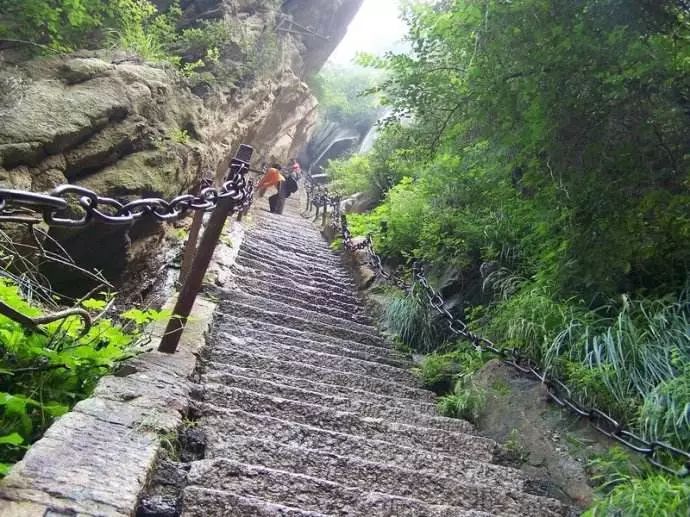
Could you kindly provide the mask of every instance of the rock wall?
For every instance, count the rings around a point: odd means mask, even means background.
[[[255,163],[278,161],[284,163],[305,145],[316,123],[317,102],[303,80],[321,66],[338,43],[363,0],[298,0],[284,1],[220,0],[183,0],[184,23],[193,24],[200,20],[223,19],[256,42],[274,38],[280,53],[276,67],[265,74],[247,73],[233,84],[192,84],[169,66],[143,62],[135,56],[119,52],[94,51],[80,52],[67,56],[21,61],[0,53],[0,83],[7,87],[0,95],[0,186],[44,191],[69,181],[121,200],[141,196],[170,197],[186,191],[204,174],[223,175],[234,149],[242,142],[255,146]],[[73,254],[88,267],[106,268],[113,279],[131,261],[130,231],[103,254],[94,253],[93,244],[84,250],[82,233],[55,232]],[[242,61],[257,59],[249,48],[224,57],[227,65],[241,67]],[[294,23],[309,30],[294,30]],[[102,236],[104,228],[90,232]],[[165,7],[166,1],[158,0],[159,6]]]

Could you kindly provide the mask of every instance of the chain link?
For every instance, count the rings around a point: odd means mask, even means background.
[[[523,374],[531,376],[545,386],[550,399],[559,406],[568,409],[579,417],[587,418],[597,431],[636,452],[644,455],[650,464],[668,473],[681,477],[690,476],[690,453],[663,442],[648,440],[626,429],[623,423],[618,421],[600,409],[583,405],[564,382],[550,375],[547,370],[542,370],[536,362],[516,348],[501,348],[490,340],[471,331],[465,323],[457,318],[448,310],[444,298],[428,282],[421,264],[415,261],[412,268],[413,276],[413,285],[420,285],[431,307],[445,319],[451,333],[469,341],[477,350],[489,352],[501,358],[504,362]],[[385,270],[381,258],[374,250],[371,235],[356,245],[348,227],[346,215],[340,212],[340,196],[329,194],[327,189],[308,183],[307,194],[313,206],[321,207],[332,206],[332,225],[342,236],[344,247],[350,252],[366,250],[368,254],[370,263],[381,278],[407,291],[411,289],[410,285]],[[683,465],[677,469],[670,465],[675,463]]]
[[[234,210],[246,210],[253,201],[253,183],[244,179],[249,166],[243,164],[233,168],[227,180],[219,187],[213,187],[207,179],[202,180],[201,189],[197,195],[187,194],[180,195],[168,201],[160,198],[145,198],[124,202],[108,197],[101,196],[94,191],[77,185],[60,185],[47,194],[8,189],[0,189],[0,223],[16,221],[17,215],[38,214],[49,227],[81,228],[94,221],[109,225],[130,225],[145,217],[152,217],[160,221],[169,222],[181,218],[190,210],[199,210],[206,211],[214,208],[220,199],[230,197],[234,202]]]

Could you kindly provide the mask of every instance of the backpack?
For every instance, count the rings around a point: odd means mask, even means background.
[[[285,182],[285,187],[286,197],[298,191],[298,184],[296,180],[292,177],[288,177]]]

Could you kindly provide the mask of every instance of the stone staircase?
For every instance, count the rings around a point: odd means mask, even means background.
[[[290,200],[282,217],[256,209],[254,228],[248,231],[234,267],[234,282],[222,294],[197,391],[198,418],[195,428],[205,436],[203,459],[192,462],[182,497],[182,515],[190,517],[283,515],[294,516],[349,515],[372,516],[543,516],[570,515],[572,510],[557,500],[530,494],[531,481],[521,471],[494,463],[501,453],[496,442],[477,435],[469,422],[437,416],[433,393],[423,390],[411,372],[409,359],[391,349],[368,318],[351,277],[311,222],[300,216],[297,202]]]

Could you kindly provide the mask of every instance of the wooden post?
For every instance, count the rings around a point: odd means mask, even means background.
[[[189,272],[181,289],[171,318],[168,323],[158,349],[160,352],[171,353],[175,352],[196,298],[201,288],[203,280],[224,227],[226,221],[233,209],[235,201],[229,196],[219,199],[212,213],[192,262]],[[247,169],[253,151],[251,147],[242,145],[231,163],[230,170],[230,178],[238,170]]]
[[[198,249],[177,300],[172,316],[167,325],[158,350],[167,353],[174,353],[176,349],[197,295],[201,288],[204,277],[228,216],[232,209],[234,202],[229,196],[219,200],[212,214],[201,239]]]
[[[184,283],[191,267],[196,252],[198,240],[203,221],[204,211],[199,210],[194,213],[183,255],[180,273],[178,281],[181,286]]]

